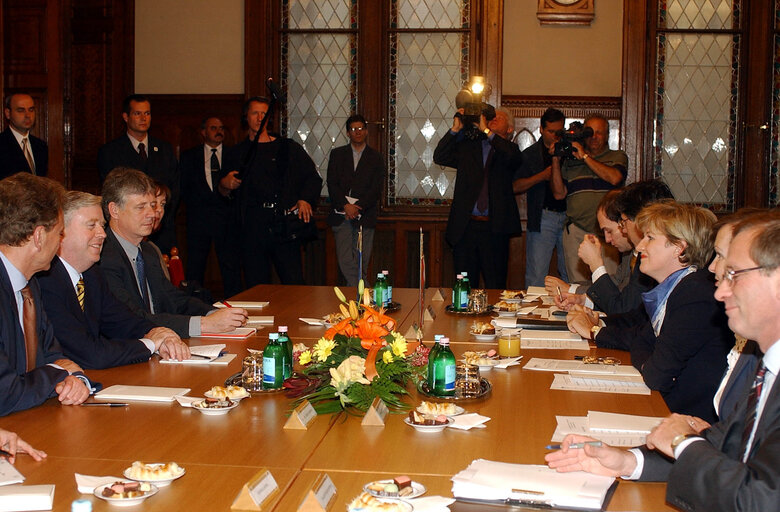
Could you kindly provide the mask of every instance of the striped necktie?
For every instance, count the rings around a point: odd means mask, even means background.
[[[26,354],[26,369],[28,372],[36,367],[37,349],[38,344],[37,329],[37,315],[34,300],[30,289],[29,284],[19,291],[23,298],[23,326]]]
[[[766,367],[762,358],[759,364],[753,384],[748,398],[745,424],[742,437],[741,446],[743,447],[745,456],[742,458],[746,459],[748,452],[748,443],[754,430],[757,418],[758,406],[765,377]]]
[[[146,283],[145,262],[140,246],[138,246],[138,252],[135,261],[139,287],[146,311],[151,313],[150,300]]]
[[[34,175],[36,174],[36,170],[34,161],[31,152],[29,143],[29,139],[26,137],[22,139],[22,148],[24,155],[29,167],[31,173]]]
[[[82,311],[84,311],[85,305],[85,290],[83,277],[81,277],[76,284],[76,292],[78,301]]]

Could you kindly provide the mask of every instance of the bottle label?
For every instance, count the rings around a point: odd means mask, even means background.
[[[275,358],[271,357],[263,357],[263,382],[269,384],[275,384]]]
[[[387,292],[387,301],[389,305],[392,301],[392,286],[388,285]]]
[[[448,365],[445,367],[445,371],[444,388],[447,392],[455,389],[456,366],[454,365]]]
[[[460,306],[463,310],[464,309],[468,308],[468,292],[465,290],[461,290],[460,295]]]

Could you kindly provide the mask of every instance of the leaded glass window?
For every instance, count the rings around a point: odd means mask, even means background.
[[[453,197],[455,169],[441,167],[433,163],[433,152],[439,140],[451,126],[455,96],[469,77],[469,49],[471,13],[469,0],[392,0],[388,37],[390,64],[388,134],[388,204],[443,204]]]
[[[344,125],[351,112],[357,110],[357,0],[282,0],[282,33],[281,64],[282,82],[288,100],[282,112],[282,132],[303,146],[316,165],[323,179],[327,179],[326,173],[328,156],[332,147],[343,144]],[[327,196],[327,186],[324,180],[322,194]]]
[[[655,174],[665,180],[678,200],[706,205],[714,210],[729,211],[734,210],[734,187],[737,152],[736,139],[739,80],[740,22],[740,0],[669,0],[659,3],[658,16],[655,98],[654,155]]]

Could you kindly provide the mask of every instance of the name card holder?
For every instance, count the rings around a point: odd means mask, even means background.
[[[407,331],[404,335],[405,338],[410,339],[417,339],[417,330],[414,325],[413,325],[409,327]]]
[[[443,302],[445,300],[444,295],[442,288],[437,288],[431,300],[434,301],[439,301]]]
[[[362,426],[372,426],[385,427],[385,419],[389,411],[385,403],[381,399],[380,397],[375,397],[370,407],[366,413],[361,423]]]
[[[300,506],[298,507],[297,512],[326,512],[334,498],[337,492],[336,487],[328,475],[323,473],[319,475],[312,486],[308,490]]]
[[[435,320],[436,316],[436,314],[431,305],[428,305],[425,310],[424,313],[424,321],[426,322],[431,321],[431,322]]]
[[[304,400],[293,412],[283,427],[284,429],[301,430],[307,430],[309,425],[317,416],[317,412],[308,400]]]
[[[270,510],[272,497],[280,491],[277,483],[270,472],[267,468],[263,468],[257,473],[244,485],[231,506],[231,511],[257,511]]]

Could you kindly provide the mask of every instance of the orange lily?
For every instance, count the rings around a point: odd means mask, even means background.
[[[347,332],[348,328],[352,327],[350,318],[347,318],[334,325],[325,332],[324,337],[327,339],[332,340],[336,334],[344,334],[350,336]]]
[[[388,335],[389,331],[385,327],[378,323],[372,322],[369,317],[364,317],[355,323],[357,337],[361,338],[361,346],[365,349],[371,349],[376,344],[380,346],[380,347],[386,345],[386,341],[382,338]]]
[[[365,375],[367,380],[371,381],[378,376],[375,363],[378,354],[383,345],[381,343],[375,342],[370,346],[365,362]],[[363,344],[362,340],[360,344]]]
[[[384,310],[385,309],[381,308],[377,311],[369,306],[362,305],[367,314],[363,318],[369,318],[371,322],[376,322],[384,326],[389,330],[391,330],[395,327],[395,323],[394,319],[384,314]]]

